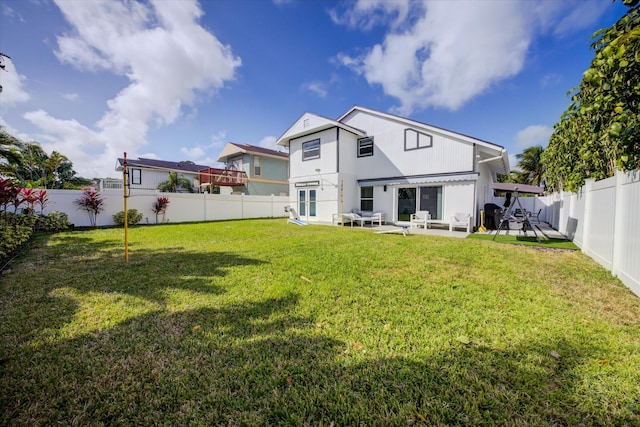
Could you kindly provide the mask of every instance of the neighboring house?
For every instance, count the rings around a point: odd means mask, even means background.
[[[331,222],[333,214],[355,210],[382,212],[387,222],[406,225],[415,211],[429,211],[432,219],[448,222],[452,216],[461,213],[472,215],[472,226],[478,225],[479,210],[492,199],[491,183],[496,181],[496,173],[506,174],[509,170],[508,156],[505,148],[492,143],[394,115],[356,106],[334,121],[308,112],[304,114],[276,141],[278,145],[289,147],[291,203],[303,219],[313,222]]]
[[[151,191],[156,191],[159,184],[168,180],[169,172],[177,172],[178,177],[188,179],[191,183],[194,191],[198,192],[199,186],[199,172],[210,167],[206,165],[197,165],[191,162],[175,162],[141,158],[135,159],[127,159],[130,189],[132,191],[140,190]],[[122,172],[124,159],[118,158],[115,171]],[[182,189],[178,191],[187,191]]]
[[[232,176],[237,173],[243,173],[245,179],[235,183],[232,187],[233,193],[243,193],[249,195],[289,195],[288,173],[289,165],[289,157],[286,153],[247,144],[227,143],[217,160],[224,163],[227,176]]]

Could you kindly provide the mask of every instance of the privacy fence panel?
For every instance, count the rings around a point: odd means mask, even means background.
[[[128,209],[137,209],[143,216],[142,223],[156,224],[156,215],[151,208],[158,197],[165,197],[169,198],[169,204],[164,216],[159,215],[158,222],[191,222],[255,218],[280,217],[288,216],[284,209],[289,203],[289,196],[269,196],[225,195],[194,193],[148,193],[132,193],[127,200]],[[77,226],[91,226],[87,212],[78,209],[75,201],[81,197],[83,192],[75,190],[47,190],[50,202],[44,212],[46,214],[52,211],[64,212],[69,216],[69,220]],[[105,190],[98,193],[105,200],[104,211],[99,214],[97,220],[97,226],[115,225],[111,215],[124,211],[123,192]]]
[[[636,294],[640,296],[640,170],[628,172],[618,172],[615,177],[599,181],[587,180],[584,187],[577,193],[557,193],[540,198],[541,202],[546,205],[545,220],[559,231],[567,235],[583,252],[608,269]]]

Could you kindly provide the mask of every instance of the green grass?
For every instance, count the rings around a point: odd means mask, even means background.
[[[543,236],[539,236],[540,242],[534,236],[514,235],[500,234],[494,237],[495,232],[486,234],[480,233],[469,234],[466,238],[478,240],[491,241],[499,243],[516,244],[521,245],[536,246],[542,248],[557,249],[580,250],[573,242],[565,239],[551,238],[547,238]]]
[[[280,219],[131,228],[129,265],[124,264],[122,229],[67,232],[41,239],[0,278],[0,425],[337,425],[640,425],[640,300],[602,268],[578,251],[541,251],[534,248],[422,235],[380,235],[358,229],[317,226],[299,227]]]

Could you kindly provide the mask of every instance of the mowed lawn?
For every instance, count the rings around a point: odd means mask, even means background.
[[[32,249],[12,264],[11,271],[0,277],[0,425],[345,425],[640,425],[640,299],[589,258],[577,251],[547,250],[481,241],[417,235],[378,235],[368,230],[322,226],[301,227],[276,219],[140,227],[130,229],[130,260],[124,264],[123,229],[104,229],[63,233],[37,239]]]

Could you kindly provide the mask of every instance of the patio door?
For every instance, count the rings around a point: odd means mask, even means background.
[[[316,215],[316,189],[298,189],[298,214],[301,219],[307,221],[311,219],[315,219]]]
[[[432,219],[442,219],[442,186],[426,186],[419,188],[420,197],[418,207],[422,211],[429,211],[430,215]]]
[[[432,219],[442,219],[442,186],[425,186],[421,187],[411,187],[399,188],[397,193],[398,197],[397,208],[398,221],[409,221],[411,215],[417,211],[429,211]]]
[[[398,209],[397,213],[398,215],[398,221],[410,221],[410,216],[416,212],[416,188],[398,188],[398,201],[397,205]]]

